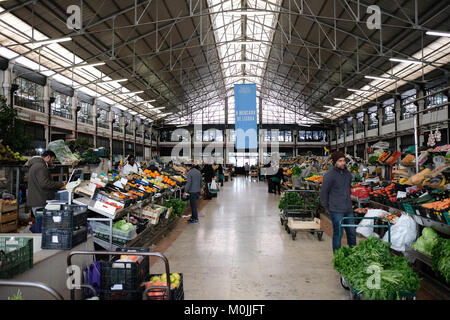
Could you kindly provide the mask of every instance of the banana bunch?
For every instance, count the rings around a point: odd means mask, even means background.
[[[408,179],[406,178],[401,178],[399,182],[401,185],[405,185],[408,184]]]

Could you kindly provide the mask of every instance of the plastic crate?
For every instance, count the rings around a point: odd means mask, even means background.
[[[450,225],[450,213],[447,211],[443,213],[443,215],[447,224]]]
[[[149,258],[147,255],[140,263],[134,262],[118,262],[119,258],[113,261],[101,261],[100,264],[101,279],[100,283],[101,292],[106,300],[134,300],[137,298],[141,299],[142,291],[140,288],[141,283],[145,280],[149,273]],[[132,251],[143,252],[149,252],[149,248],[123,248],[118,251],[128,252]]]
[[[412,204],[408,202],[404,201],[406,202],[401,203],[403,204],[403,207],[405,211],[406,212],[413,215],[416,215],[416,213]]]
[[[125,232],[120,230],[113,227],[112,229],[113,241],[120,243],[126,243],[132,240],[137,236],[136,227],[129,231]],[[90,224],[92,228],[93,232],[101,238],[109,242],[110,231],[110,227],[109,223],[105,223],[96,221],[91,221]]]
[[[83,226],[78,230],[74,231],[71,229],[50,229],[44,230],[43,228],[42,234],[41,249],[60,250],[69,250],[81,243],[87,241],[87,227]]]
[[[144,290],[141,289],[137,290],[100,290],[99,293],[99,299],[102,300],[129,300],[127,301],[134,300],[132,301],[138,300],[142,300],[142,295],[143,291]]]
[[[33,238],[1,237],[0,240],[0,279],[10,279],[28,270],[33,268]]]
[[[74,230],[79,227],[87,224],[87,206],[67,205],[62,205],[60,210],[43,210],[43,218],[42,225],[43,229],[70,229]]]
[[[181,277],[180,278],[180,283],[178,287],[170,290],[171,294],[171,300],[184,300],[183,276],[183,275],[184,274],[180,273],[179,273]],[[167,300],[167,295],[166,290],[162,289],[155,289],[155,291],[157,291],[161,293],[162,294],[156,295],[147,296],[146,299],[149,300]],[[160,274],[151,274],[147,279],[148,282],[151,277],[156,276],[160,277],[162,275]]]

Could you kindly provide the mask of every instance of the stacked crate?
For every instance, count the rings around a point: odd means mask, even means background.
[[[63,250],[69,250],[81,243],[87,240],[88,227],[87,226],[87,206],[67,205],[61,205],[60,210],[48,210],[44,209],[42,220],[42,240],[41,247],[42,249]]]
[[[17,200],[6,200],[0,199],[0,233],[14,233],[17,231],[18,223],[18,204]]]

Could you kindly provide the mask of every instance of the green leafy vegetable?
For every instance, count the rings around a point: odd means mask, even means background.
[[[437,240],[437,242],[432,251],[432,267],[435,272],[439,272],[445,279],[447,283],[450,283],[450,239],[445,239],[441,238]]]
[[[361,241],[359,245],[352,248],[346,246],[336,251],[333,260],[334,268],[344,277],[351,287],[355,289],[366,298],[376,300],[387,300],[400,299],[400,293],[415,292],[420,288],[420,279],[410,266],[408,260],[402,256],[395,256],[390,253],[390,249],[391,243],[383,242],[374,237],[370,237],[365,240]],[[378,286],[372,282],[376,271],[379,275],[379,282]]]
[[[300,167],[296,166],[295,165],[292,169],[292,177],[295,178],[301,175],[302,171],[302,169]]]
[[[163,206],[168,208],[172,207],[173,209],[171,215],[171,217],[177,216],[181,217],[185,209],[186,204],[187,203],[179,199],[172,199],[165,201],[163,204]]]
[[[434,229],[433,229],[429,227],[425,227],[422,232],[422,236],[420,237],[412,244],[412,248],[429,256],[432,256],[432,252],[433,248],[437,243],[439,236]]]
[[[300,197],[298,193],[294,192],[286,192],[280,200],[279,205],[280,212],[281,211],[283,211],[285,207],[285,205],[288,206],[292,206],[299,207],[303,206],[303,201]]]
[[[22,296],[22,291],[21,293],[20,288],[17,293],[18,294],[14,294],[12,297],[8,297],[8,300],[24,300],[24,298]]]

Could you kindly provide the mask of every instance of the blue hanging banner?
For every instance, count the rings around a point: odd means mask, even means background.
[[[247,149],[258,149],[258,143],[257,120],[256,97],[256,84],[234,84],[235,102],[235,127],[236,149],[240,150]]]

